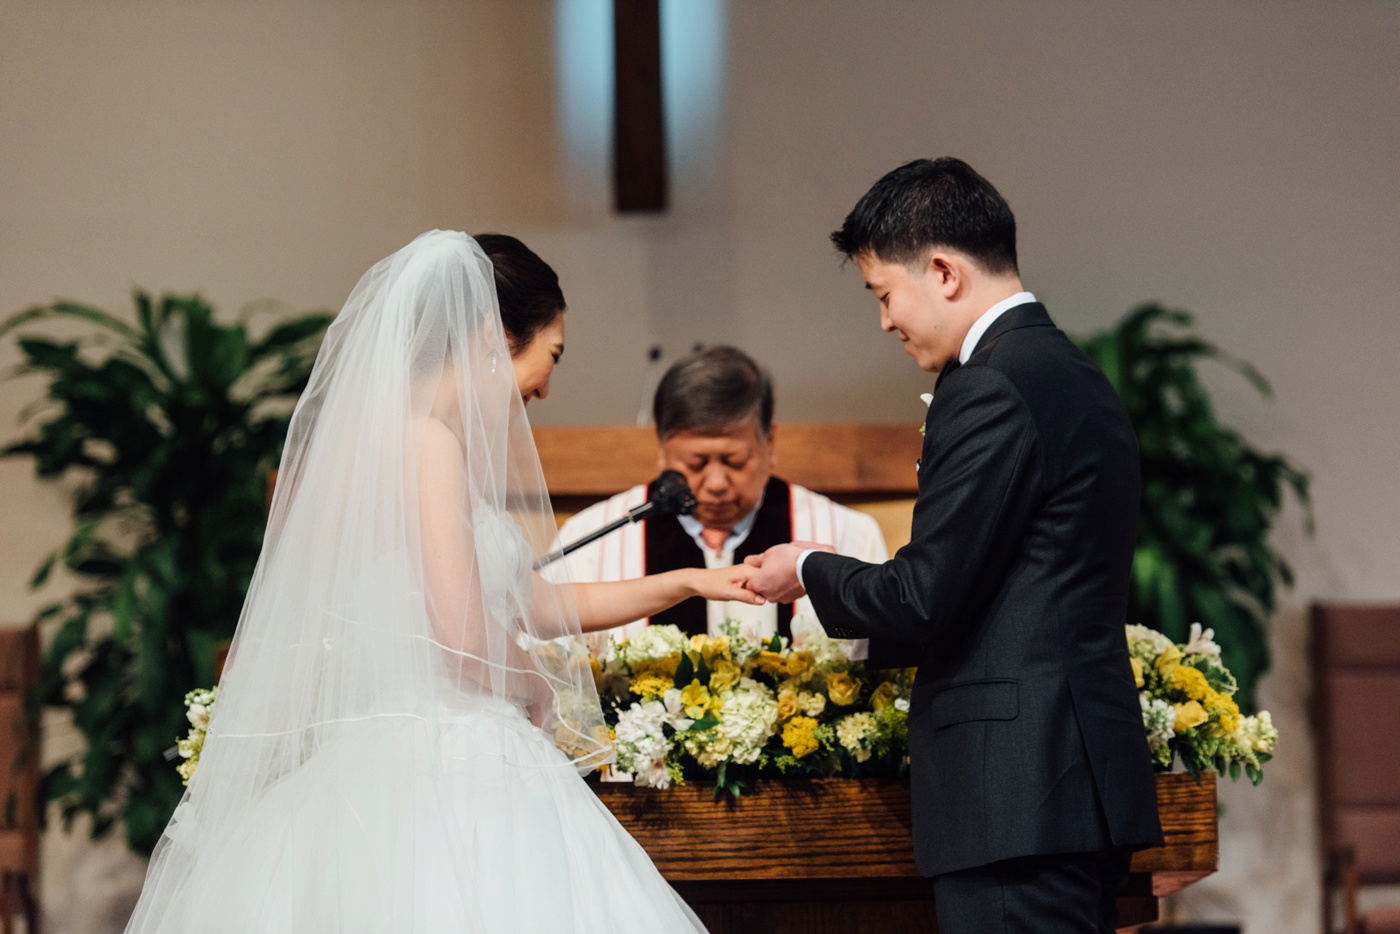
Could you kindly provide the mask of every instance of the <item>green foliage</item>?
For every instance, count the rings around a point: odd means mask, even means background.
[[[1142,462],[1143,498],[1135,560],[1129,621],[1155,628],[1177,642],[1185,641],[1192,621],[1215,630],[1225,666],[1240,680],[1237,699],[1246,710],[1253,708],[1256,683],[1269,667],[1267,623],[1275,608],[1278,587],[1292,584],[1291,568],[1269,544],[1269,532],[1280,511],[1286,491],[1291,490],[1311,520],[1308,474],[1282,455],[1262,453],[1219,422],[1195,368],[1199,360],[1215,360],[1241,375],[1265,397],[1272,393],[1261,373],[1190,333],[1192,318],[1187,313],[1149,304],[1133,310],[1115,328],[1080,341],[1084,350],[1100,366],[1124,401],[1138,437]]]
[[[0,450],[0,456],[32,456],[39,477],[75,482],[72,535],[40,564],[31,585],[41,587],[60,563],[80,581],[75,594],[40,611],[36,620],[48,636],[37,699],[41,704],[67,709],[86,742],[84,751],[52,767],[42,779],[42,805],[56,803],[66,824],[84,812],[92,817],[92,836],[100,838],[120,823],[134,852],[149,853],[182,794],[181,780],[162,754],[185,729],[181,699],[191,685],[213,683],[216,647],[232,635],[262,543],[267,472],[277,464],[291,406],[303,388],[329,316],[309,313],[286,321],[255,340],[243,324],[219,325],[210,306],[198,298],[165,297],[157,303],[137,292],[135,325],[95,308],[63,302],[18,313],[0,326],[0,336],[60,319],[96,325],[95,333],[70,342],[23,334],[16,339],[24,359],[18,373],[42,375],[48,382],[45,398],[24,416],[30,435]]]

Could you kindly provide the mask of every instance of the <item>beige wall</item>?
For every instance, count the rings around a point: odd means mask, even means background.
[[[876,329],[874,305],[832,257],[824,237],[877,175],[908,157],[961,154],[1000,186],[1020,216],[1024,279],[1071,331],[1105,326],[1138,300],[1157,299],[1197,312],[1203,333],[1262,368],[1277,390],[1265,404],[1228,376],[1212,377],[1223,415],[1256,442],[1287,451],[1314,471],[1319,534],[1304,541],[1291,517],[1278,536],[1300,573],[1277,634],[1281,672],[1264,690],[1290,726],[1263,790],[1232,789],[1225,822],[1228,871],[1184,908],[1218,917],[1248,917],[1251,931],[1308,931],[1313,913],[1308,746],[1299,729],[1306,688],[1299,607],[1314,597],[1400,599],[1400,497],[1396,493],[1400,263],[1400,96],[1393,52],[1400,7],[1380,0],[1168,3],[842,0],[729,2],[720,121],[677,179],[676,208],[663,219],[614,218],[606,212],[604,179],[565,155],[553,69],[555,5],[544,0],[457,0],[186,3],[127,0],[2,0],[0,29],[0,314],[60,295],[122,309],[131,287],[200,291],[227,312],[266,296],[296,307],[337,306],[365,267],[432,226],[516,231],[558,266],[571,302],[567,357],[550,400],[531,415],[554,424],[632,420],[646,346],[659,341],[673,357],[697,340],[738,342],[769,364],[778,382],[782,420],[917,420],[926,381]],[[37,605],[23,581],[66,522],[61,491],[33,483],[26,462],[0,462],[0,615],[21,620]],[[51,839],[45,890],[56,932],[110,931],[133,869],[69,840]],[[8,439],[34,384],[0,386],[0,435]]]

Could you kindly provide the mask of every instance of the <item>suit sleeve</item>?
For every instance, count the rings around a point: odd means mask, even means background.
[[[816,610],[832,635],[878,639],[921,646],[955,640],[1000,588],[1018,552],[1041,494],[1042,476],[1035,424],[1023,399],[1004,374],[985,366],[962,367],[946,379],[929,412],[910,542],[885,563],[875,564],[820,552],[808,556],[804,565],[805,586]]]

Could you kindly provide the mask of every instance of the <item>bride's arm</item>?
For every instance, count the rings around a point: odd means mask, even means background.
[[[742,602],[754,605],[761,605],[764,600],[743,586],[756,570],[741,564],[733,567],[708,569],[681,569],[626,581],[599,583],[575,583],[571,587],[582,631],[593,631],[610,628],[654,615],[688,598],[699,596],[709,600]]]
[[[482,658],[487,658],[479,574],[474,557],[469,504],[465,496],[465,470],[460,443],[444,425],[430,417],[419,430],[419,504],[424,570],[430,615],[438,640],[451,648]],[[743,564],[726,568],[677,570],[621,582],[573,584],[570,589],[582,631],[607,629],[658,613],[692,596],[762,605],[763,599],[743,587],[756,570]],[[536,620],[536,636],[550,637],[541,620]],[[553,586],[536,575],[536,588]],[[511,641],[508,650],[524,655]]]
[[[429,417],[419,425],[416,434],[419,523],[426,603],[434,638],[452,653],[461,653],[450,667],[466,678],[486,686],[492,682],[489,662],[519,671],[535,672],[536,664],[501,627],[486,618],[466,487],[466,469],[460,442],[444,424]],[[548,692],[542,680],[538,687]]]

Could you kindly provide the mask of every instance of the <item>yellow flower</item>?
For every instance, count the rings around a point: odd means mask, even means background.
[[[1140,688],[1144,687],[1144,670],[1142,662],[1136,657],[1130,657],[1130,661],[1134,677],[1136,687]]]
[[[892,704],[899,694],[899,689],[891,682],[885,681],[880,684],[872,694],[870,701],[871,709],[877,712]]]
[[[710,637],[706,634],[697,634],[691,636],[689,640],[689,646],[692,651],[698,652],[702,652],[709,641]]]
[[[833,674],[827,676],[827,693],[833,703],[842,706],[847,706],[855,702],[862,682],[847,673],[842,672]]]
[[[1176,689],[1182,691],[1190,700],[1199,701],[1205,700],[1208,695],[1213,692],[1203,673],[1196,668],[1185,665],[1178,665],[1172,670],[1171,677],[1172,683]]]
[[[632,678],[629,684],[629,689],[631,693],[639,697],[659,697],[667,690],[674,686],[672,678],[657,673],[647,672]]]
[[[1180,734],[1207,721],[1208,716],[1199,701],[1191,700],[1184,704],[1173,704],[1176,716],[1173,728],[1176,733]]]
[[[1177,646],[1171,645],[1156,658],[1155,667],[1164,677],[1171,677],[1173,670],[1184,656]]]
[[[700,650],[702,656],[708,664],[714,665],[717,659],[730,659],[730,649],[728,636],[722,636],[709,637]]]
[[[693,719],[702,719],[711,708],[715,699],[710,692],[698,679],[693,679],[691,684],[681,690],[681,701],[687,716]]]
[[[804,682],[810,679],[815,669],[815,657],[811,652],[803,650],[797,650],[790,653],[787,660],[786,671],[788,676],[800,682]]]
[[[663,675],[673,679],[680,662],[681,653],[672,653],[658,659],[644,660],[632,666],[633,677],[650,673]]]
[[[1219,692],[1211,691],[1204,701],[1207,710],[1219,713],[1219,727],[1221,732],[1228,734],[1236,732],[1240,728],[1241,720],[1239,708],[1236,702],[1229,696]]]
[[[803,716],[797,716],[788,721],[783,728],[782,741],[785,746],[790,749],[795,758],[802,758],[816,751],[819,747],[819,743],[815,735],[817,720]]]
[[[718,659],[713,664],[709,685],[712,691],[718,692],[730,689],[738,684],[742,673],[737,665],[726,659]]]
[[[798,693],[790,689],[780,690],[777,696],[778,710],[778,716],[780,720],[786,720],[797,714],[801,708]]]
[[[765,650],[760,652],[755,661],[756,665],[765,672],[774,675],[782,676],[787,674],[787,660],[781,653]]]

